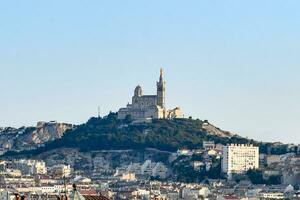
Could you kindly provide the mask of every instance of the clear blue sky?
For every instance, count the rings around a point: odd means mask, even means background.
[[[167,107],[181,106],[186,116],[208,120],[220,127],[255,139],[267,141],[279,141],[300,143],[299,125],[300,121],[300,1],[253,0],[249,1],[219,1],[213,0],[205,1],[159,0],[143,1],[139,0],[101,1],[54,0],[50,1],[15,1],[1,1],[0,7],[0,126],[12,126],[33,125],[40,120],[54,120],[79,124],[85,121],[90,117],[97,114],[97,105],[101,106],[102,113],[106,113],[110,110],[115,111],[129,102],[136,84],[142,85],[146,94],[154,93],[160,67],[164,67],[167,84]]]

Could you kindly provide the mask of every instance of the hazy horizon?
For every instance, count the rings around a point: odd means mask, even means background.
[[[153,1],[149,2],[133,1],[126,2],[120,1],[103,2],[99,1],[52,1],[48,2],[30,1],[12,1],[2,2],[0,8],[0,92],[0,127],[10,126],[15,127],[35,125],[37,121],[48,121],[52,120],[76,124],[84,123],[89,118],[97,115],[97,109],[100,105],[102,114],[107,114],[110,110],[115,112],[130,102],[136,85],[142,85],[145,94],[155,94],[160,67],[164,67],[167,86],[167,108],[180,106],[186,116],[208,120],[214,125],[242,136],[264,141],[277,141],[293,143],[300,143],[298,123],[300,118],[300,78],[299,58],[300,46],[300,1],[258,1],[234,1],[219,2],[215,1]]]

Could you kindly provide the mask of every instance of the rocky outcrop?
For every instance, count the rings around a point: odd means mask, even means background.
[[[235,135],[230,132],[221,130],[221,129],[207,122],[205,122],[204,124],[203,122],[202,129],[205,131],[209,134],[214,135],[219,137],[223,137],[230,138],[234,136]]]
[[[12,150],[17,151],[33,149],[43,145],[46,142],[61,138],[67,130],[73,128],[73,125],[64,123],[58,123],[54,121],[49,122],[38,122],[36,127],[29,127],[13,128],[9,127],[0,129],[0,148],[4,151]]]

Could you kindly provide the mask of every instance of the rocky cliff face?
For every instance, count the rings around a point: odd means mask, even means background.
[[[223,137],[230,138],[234,136],[235,135],[230,132],[222,130],[219,128],[207,122],[205,122],[204,124],[203,122],[202,129],[204,130],[209,134],[214,135],[219,137]]]
[[[64,123],[50,122],[38,122],[36,127],[29,127],[13,128],[9,127],[0,129],[0,150],[5,151],[11,150],[18,151],[23,150],[34,149],[42,145],[46,142],[54,140],[62,137],[66,130],[73,128],[73,125]]]

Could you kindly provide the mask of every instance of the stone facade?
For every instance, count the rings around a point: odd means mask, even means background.
[[[175,118],[182,118],[183,115],[179,107],[169,110],[167,110],[165,106],[166,96],[166,83],[163,78],[163,71],[161,68],[159,80],[157,83],[157,95],[143,95],[143,91],[141,86],[137,86],[134,91],[134,95],[132,98],[132,103],[127,105],[127,107],[119,109],[118,114],[118,119],[125,119],[128,114],[135,120],[157,119],[162,118],[166,118],[170,119]]]

